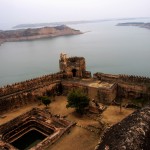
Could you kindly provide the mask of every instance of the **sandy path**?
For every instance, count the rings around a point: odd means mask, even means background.
[[[88,131],[87,130],[76,126],[77,127],[72,128],[71,132],[70,133],[65,135],[60,139],[59,140],[58,142],[54,144],[46,150],[94,150],[94,149],[98,142],[99,137],[93,133]]]

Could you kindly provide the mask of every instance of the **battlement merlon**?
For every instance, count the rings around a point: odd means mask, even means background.
[[[72,57],[67,57],[67,54],[61,53],[60,56],[59,63],[60,71],[66,73],[66,74],[71,76],[74,77],[82,77],[87,78],[91,77],[91,72],[86,71],[86,67],[85,58],[83,57],[76,57],[78,56]]]
[[[63,53],[61,53],[60,56],[60,61],[66,61],[67,59],[67,54]]]

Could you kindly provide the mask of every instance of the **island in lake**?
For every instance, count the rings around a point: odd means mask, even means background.
[[[74,35],[81,34],[83,33],[79,31],[81,30],[76,30],[69,27],[65,25],[60,25],[62,26],[50,27],[34,28],[22,29],[14,30],[0,31],[0,44],[4,42],[15,41],[21,41],[32,40],[44,38],[48,38],[60,36],[69,35]]]
[[[136,26],[148,29],[150,29],[150,23],[138,22],[128,22],[124,23],[118,23],[117,26]]]

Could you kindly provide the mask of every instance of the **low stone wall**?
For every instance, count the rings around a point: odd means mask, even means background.
[[[119,80],[119,75],[106,74],[102,73],[95,73],[94,75],[93,73],[93,78],[98,79],[102,81],[111,82],[115,82]]]
[[[24,91],[20,91],[18,94],[18,92],[13,94],[1,97],[0,98],[0,114],[2,114],[8,111],[19,108],[20,107],[24,106],[28,104],[30,104],[34,102],[38,102],[38,101],[37,97],[40,96],[45,95],[46,91],[50,91],[50,92],[55,89],[55,88],[60,82],[58,79],[57,81],[51,82],[49,82],[49,85],[45,86],[44,85],[38,88],[30,90]]]
[[[67,96],[67,95],[71,90],[76,89],[80,89],[87,94],[88,94],[88,90],[87,86],[81,85],[78,83],[74,83],[64,82],[62,83],[63,85],[63,95]]]

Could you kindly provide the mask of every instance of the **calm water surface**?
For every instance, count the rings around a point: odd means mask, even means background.
[[[83,31],[89,31],[84,34],[71,36],[65,36],[49,39],[44,39],[31,41],[15,42],[9,42],[5,43],[0,46],[0,86],[13,83],[40,76],[46,74],[53,73],[59,71],[59,54],[62,52],[66,53],[70,56],[82,56],[86,58],[87,69],[93,72],[100,72],[116,74],[130,74],[146,76],[150,77],[150,30],[142,28],[136,27],[114,26],[119,22],[113,21],[108,22],[85,24],[76,25],[70,26],[76,29]]]

